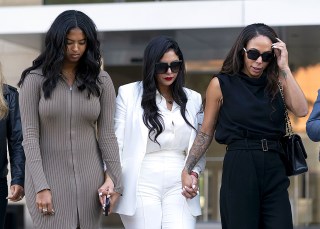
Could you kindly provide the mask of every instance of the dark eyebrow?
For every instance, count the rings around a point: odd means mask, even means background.
[[[68,41],[76,41],[68,38],[65,39]],[[86,41],[88,39],[85,38],[80,40],[78,41]]]

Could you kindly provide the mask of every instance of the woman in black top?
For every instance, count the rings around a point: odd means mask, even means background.
[[[4,227],[5,216],[8,199],[14,202],[20,201],[24,196],[24,176],[25,158],[22,143],[22,134],[17,89],[4,83],[4,79],[0,70],[0,229]],[[8,166],[7,149],[8,148],[10,161],[11,179],[10,192],[8,196],[7,176],[8,172]]]
[[[224,161],[223,169],[222,184],[220,192],[220,205],[222,224],[223,229],[268,229],[281,228],[289,229],[293,227],[291,211],[287,189],[289,185],[289,180],[286,175],[284,167],[280,158],[282,151],[279,140],[285,133],[285,120],[283,103],[278,86],[278,81],[282,86],[284,91],[285,103],[288,109],[297,117],[306,116],[308,112],[307,102],[303,93],[293,76],[288,65],[288,54],[285,43],[279,39],[273,29],[264,24],[252,24],[243,29],[226,58],[219,74],[211,80],[206,93],[206,100],[203,125],[195,140],[190,152],[186,165],[182,173],[183,184],[189,186],[191,181],[190,172],[197,161],[204,154],[211,142],[214,134],[217,142],[228,145]]]

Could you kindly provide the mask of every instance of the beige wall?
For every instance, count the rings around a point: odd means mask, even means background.
[[[0,6],[9,6],[26,5],[42,5],[43,0],[0,0]]]
[[[39,50],[28,48],[8,42],[9,41],[0,40],[0,60],[2,67],[2,71],[7,83],[13,86],[17,87],[17,83],[23,70],[28,67],[31,66],[32,62],[39,54]]]

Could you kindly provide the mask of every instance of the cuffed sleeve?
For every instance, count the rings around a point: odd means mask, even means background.
[[[320,89],[318,92],[318,95],[313,107],[312,111],[307,121],[306,126],[306,130],[307,134],[311,140],[316,142],[320,141]]]
[[[34,187],[36,192],[46,189],[50,189],[43,168],[42,160],[39,141],[40,141],[39,134],[40,131],[39,126],[39,104],[41,89],[41,82],[38,76],[29,73],[25,79],[21,87],[19,99],[21,116],[23,135],[23,145],[25,153],[26,159],[26,164],[30,172]]]
[[[117,192],[122,194],[123,189],[122,186],[122,176],[120,159],[119,154],[119,149],[115,133],[114,126],[115,102],[116,101],[115,90],[111,79],[109,75],[102,77],[102,90],[100,99],[101,107],[101,112],[98,121],[98,141],[100,149],[102,153],[102,157],[107,169],[107,173],[111,178],[114,183],[114,190]]]
[[[11,185],[17,184],[24,187],[25,162],[25,158],[24,151],[22,145],[22,131],[20,115],[19,106],[19,102],[18,93],[15,89],[11,89],[8,98],[9,113],[7,119],[7,131],[8,147],[10,159],[11,173]]]

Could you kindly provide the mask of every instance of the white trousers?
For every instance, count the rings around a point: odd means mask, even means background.
[[[142,164],[138,183],[137,202],[137,207],[134,216],[120,215],[122,221],[126,229],[195,229],[196,217],[191,214],[186,199],[181,193],[181,172],[184,166],[185,156],[183,152],[167,151],[159,151],[161,152],[150,153],[146,154]]]

